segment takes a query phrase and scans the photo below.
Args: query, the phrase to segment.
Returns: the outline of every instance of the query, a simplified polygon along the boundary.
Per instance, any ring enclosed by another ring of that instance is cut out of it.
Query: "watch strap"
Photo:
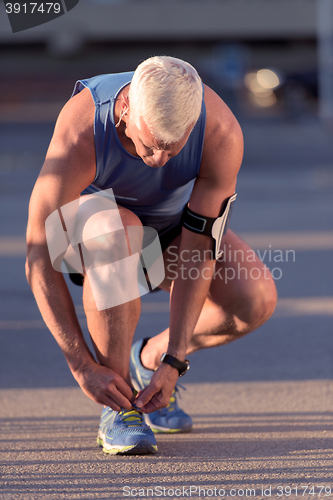
[[[185,361],[181,361],[175,357],[167,353],[163,353],[160,360],[165,363],[175,368],[179,371],[179,376],[183,376],[189,368],[189,362],[186,358]]]

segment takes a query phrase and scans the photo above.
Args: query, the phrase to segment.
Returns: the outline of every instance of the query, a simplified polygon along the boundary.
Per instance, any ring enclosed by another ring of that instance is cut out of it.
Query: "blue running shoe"
[[[108,407],[104,407],[102,412],[97,440],[98,444],[103,447],[103,451],[111,455],[122,454],[145,454],[157,452],[157,447],[154,434],[147,424],[145,424],[142,413],[135,410],[122,410],[117,412]]]
[[[192,421],[191,417],[178,407],[177,396],[178,388],[176,386],[169,403],[167,407],[148,414],[144,414],[144,419],[147,425],[149,425],[154,433],[167,433],[190,432],[192,428]],[[138,392],[148,385],[154,372],[143,367],[140,356],[144,340],[143,338],[132,345],[130,359],[130,372],[133,386]]]

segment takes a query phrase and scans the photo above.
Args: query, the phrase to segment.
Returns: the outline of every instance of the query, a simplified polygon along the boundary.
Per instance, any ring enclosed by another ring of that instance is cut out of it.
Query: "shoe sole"
[[[141,441],[135,445],[127,446],[113,446],[107,447],[102,438],[97,437],[97,443],[103,448],[103,452],[113,455],[121,454],[122,455],[129,455],[136,454],[136,455],[143,454],[148,454],[155,453],[159,450],[156,445],[152,445],[149,441]]]
[[[192,428],[188,429],[184,429],[180,428],[181,429],[175,429],[159,427],[151,427],[151,429],[154,433],[155,434],[162,434],[160,433],[167,434],[184,433],[188,433],[191,432]]]

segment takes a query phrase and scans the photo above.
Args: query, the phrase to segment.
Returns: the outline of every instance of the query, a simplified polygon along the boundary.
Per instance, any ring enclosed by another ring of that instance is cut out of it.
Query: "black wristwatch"
[[[179,371],[179,376],[184,376],[187,371],[190,367],[189,361],[186,358],[185,361],[181,361],[175,357],[169,354],[165,353],[163,353],[160,359],[160,361],[170,365],[175,368]]]

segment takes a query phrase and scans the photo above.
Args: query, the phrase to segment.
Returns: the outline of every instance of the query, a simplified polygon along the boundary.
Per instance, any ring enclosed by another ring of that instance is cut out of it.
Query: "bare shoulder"
[[[242,139],[242,133],[241,128],[236,118],[227,105],[211,88],[205,85],[205,101],[207,117],[206,118],[206,135],[205,139],[211,139],[216,136],[216,138],[225,138],[231,135],[235,135]]]
[[[49,146],[44,163],[37,180],[31,197],[29,206],[28,239],[35,239],[37,234],[44,234],[44,222],[48,215],[60,207],[80,197],[81,192],[94,181],[96,169],[94,138],[94,104],[89,91],[83,90],[82,92],[68,101],[60,113],[55,128],[54,133]]]
[[[59,115],[42,170],[40,175],[51,174],[56,174],[57,178],[67,183],[70,181],[73,187],[76,186],[76,190],[81,192],[86,187],[93,181],[96,170],[94,135],[94,125],[95,107],[92,98],[88,89],[84,90],[69,100],[65,105]]]
[[[76,147],[78,153],[83,149],[85,153],[89,153],[94,152],[94,123],[95,107],[89,89],[84,89],[78,94],[71,98],[65,105],[61,111],[58,118],[50,146],[56,145],[59,147],[66,147],[74,151]]]
[[[241,164],[243,153],[243,136],[241,128],[236,118],[224,101],[210,88],[205,85],[206,125],[202,163],[200,171],[200,176],[212,175],[215,177],[223,179],[226,177],[236,177]]]

